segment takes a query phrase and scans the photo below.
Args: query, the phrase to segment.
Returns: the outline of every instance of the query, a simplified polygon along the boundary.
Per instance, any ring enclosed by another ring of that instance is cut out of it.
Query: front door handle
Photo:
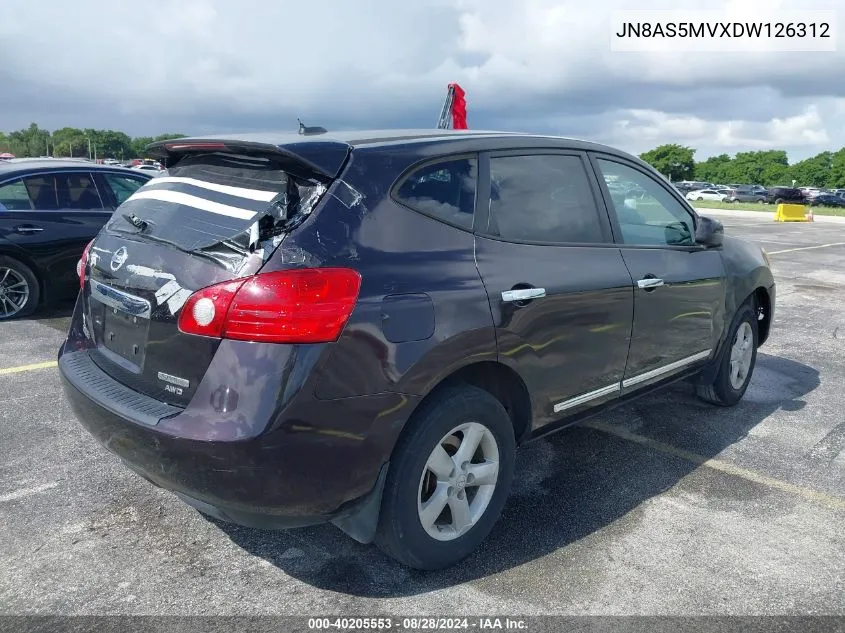
[[[30,225],[20,225],[15,227],[15,231],[22,234],[34,233],[43,231],[44,229],[41,227]]]
[[[503,302],[513,302],[526,301],[547,296],[544,288],[523,288],[521,289],[515,289],[501,292]]]
[[[648,290],[656,288],[664,285],[664,281],[661,279],[653,277],[646,277],[648,278],[641,279],[636,282],[639,288]]]

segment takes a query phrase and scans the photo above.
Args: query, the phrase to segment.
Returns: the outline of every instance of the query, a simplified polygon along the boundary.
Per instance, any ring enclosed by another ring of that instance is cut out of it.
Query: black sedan
[[[59,299],[74,296],[79,290],[76,266],[85,245],[93,239],[108,220],[115,208],[151,179],[151,175],[143,172],[95,164],[86,161],[54,159],[22,159],[0,162],[0,320],[28,315],[48,299]]]

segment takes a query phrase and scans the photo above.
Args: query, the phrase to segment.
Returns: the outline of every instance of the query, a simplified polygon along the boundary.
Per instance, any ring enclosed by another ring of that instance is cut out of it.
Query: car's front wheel
[[[470,386],[447,389],[433,396],[414,417],[393,453],[383,496],[376,542],[383,551],[409,567],[428,570],[448,567],[464,558],[477,548],[490,532],[499,516],[509,493],[514,468],[515,438],[511,420],[500,402],[486,391]]]
[[[39,300],[39,287],[37,279],[29,267],[15,259],[0,255],[0,320],[7,320],[12,318],[25,316],[32,313],[37,307]]]
[[[697,394],[705,401],[722,406],[733,406],[742,398],[750,382],[756,362],[758,339],[758,323],[757,314],[749,300],[738,310],[729,333],[728,343],[721,355],[717,372],[712,383],[697,386]]]

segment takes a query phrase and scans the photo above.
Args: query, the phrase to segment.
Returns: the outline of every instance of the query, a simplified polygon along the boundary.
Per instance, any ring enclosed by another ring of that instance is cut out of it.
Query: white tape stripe
[[[279,195],[278,192],[255,190],[251,189],[218,184],[186,177],[166,176],[162,176],[151,180],[146,186],[153,186],[159,183],[178,183],[191,185],[226,194],[249,199],[268,202],[272,200]]]
[[[166,190],[139,190],[126,201],[145,199],[153,199],[192,207],[220,215],[246,220],[250,220],[256,216],[256,212],[215,202],[188,194]]]

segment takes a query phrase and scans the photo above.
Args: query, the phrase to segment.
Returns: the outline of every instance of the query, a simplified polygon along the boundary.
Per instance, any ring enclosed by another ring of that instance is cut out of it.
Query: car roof
[[[122,173],[137,174],[140,170],[133,170],[112,165],[106,165],[90,162],[86,160],[51,158],[23,158],[0,161],[0,179],[27,174],[51,171],[77,171],[82,170],[107,171],[115,173]]]
[[[444,142],[473,139],[478,140],[504,140],[515,141],[533,139],[540,139],[569,147],[578,146],[616,153],[620,151],[611,147],[571,138],[550,135],[484,130],[405,129],[382,129],[378,130],[341,130],[315,134],[300,134],[289,132],[264,132],[187,137],[173,140],[179,143],[206,140],[224,140],[249,143],[259,143],[280,146],[307,143],[337,143],[356,148],[423,142]]]
[[[404,147],[415,153],[423,152],[432,159],[439,154],[520,149],[557,149],[602,152],[630,160],[654,171],[651,167],[635,156],[612,147],[582,140],[550,135],[480,130],[402,129],[376,130],[344,130],[313,134],[300,134],[288,132],[265,132],[187,137],[156,142],[148,146],[147,152],[165,159],[172,152],[190,151],[190,145],[201,146],[208,143],[221,143],[266,150],[272,148],[282,154],[296,159],[324,176],[336,177],[350,152],[357,150],[367,152],[387,148],[394,150]]]

